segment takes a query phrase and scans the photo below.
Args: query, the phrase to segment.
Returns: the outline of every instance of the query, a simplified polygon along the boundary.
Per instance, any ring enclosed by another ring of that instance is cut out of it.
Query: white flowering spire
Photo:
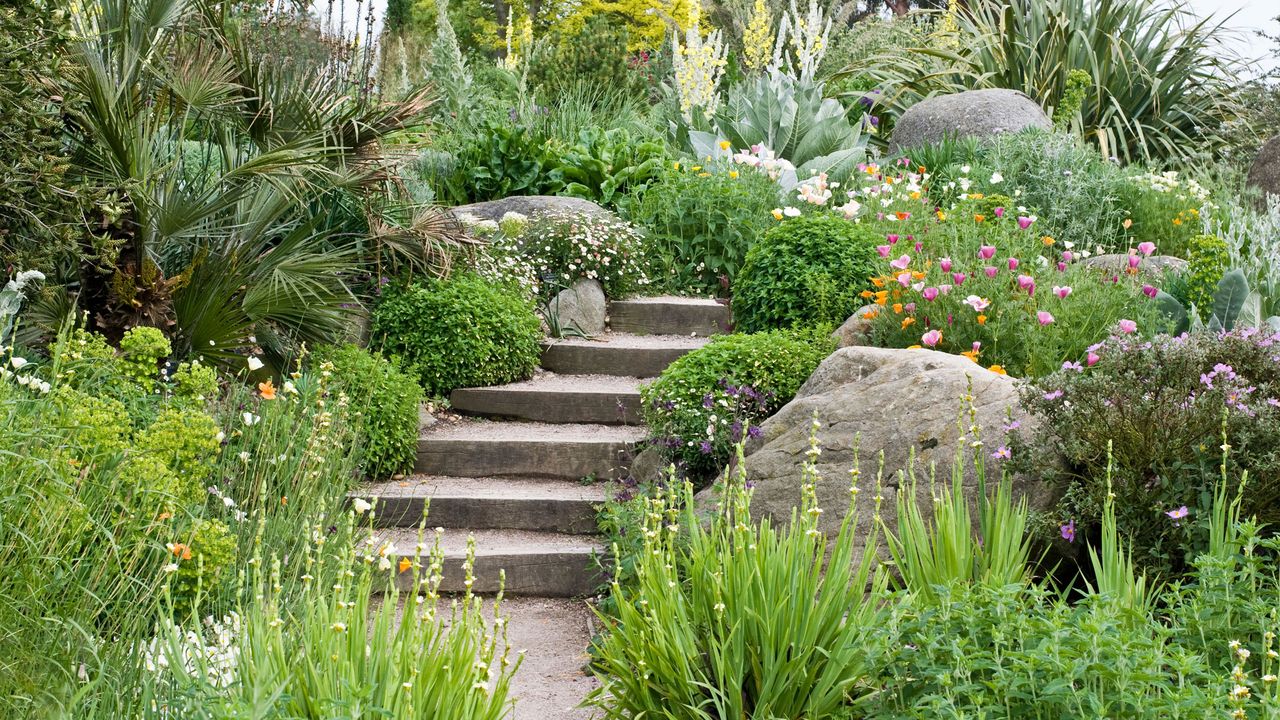
[[[699,110],[708,121],[714,116],[719,104],[718,87],[727,62],[727,49],[723,41],[721,31],[717,29],[704,38],[699,31],[701,7],[699,2],[691,2],[683,47],[678,32],[673,32],[672,39],[674,78],[682,115],[692,124],[694,111]]]
[[[830,18],[826,17],[816,0],[810,0],[808,13],[802,17],[794,0],[790,0],[790,12],[784,15],[777,35],[771,69],[778,71],[787,71],[790,76],[803,82],[814,82],[817,70],[826,52],[832,24]]]

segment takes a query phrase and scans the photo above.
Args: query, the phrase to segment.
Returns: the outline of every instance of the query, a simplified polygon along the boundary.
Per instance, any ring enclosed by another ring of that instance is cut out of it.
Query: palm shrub
[[[733,311],[737,327],[747,333],[776,328],[841,324],[857,309],[859,293],[867,287],[875,269],[877,257],[876,246],[882,236],[830,213],[789,219],[771,229],[748,251],[744,265],[733,285]]]
[[[1091,92],[1084,98],[1076,123],[1087,139],[1100,147],[1105,155],[1130,160],[1168,161],[1190,158],[1222,145],[1221,125],[1239,112],[1232,90],[1237,64],[1221,49],[1222,23],[1197,19],[1184,1],[1166,5],[1156,0],[1048,0],[1041,2],[1002,0],[975,4],[955,16],[955,30],[909,52],[878,56],[846,71],[869,76],[885,91],[883,103],[895,114],[928,96],[978,88],[1006,88],[1022,91],[1051,111],[1065,102],[1073,70],[1089,72]]]
[[[883,616],[877,601],[886,592],[887,574],[877,566],[874,549],[861,552],[853,494],[839,531],[831,538],[819,531],[815,484],[820,480],[811,463],[806,463],[800,486],[800,505],[783,528],[766,519],[753,523],[744,468],[724,482],[718,510],[706,525],[696,513],[692,486],[686,482],[650,499],[641,531],[645,539],[635,570],[635,583],[612,586],[617,608],[616,616],[600,616],[607,629],[597,646],[593,670],[602,683],[586,700],[612,718],[671,716],[712,720],[731,717],[788,718],[844,716],[849,700],[865,693],[861,681],[878,660],[863,641]],[[817,458],[817,440],[812,439],[808,459]]]
[[[423,91],[397,103],[381,103],[351,84],[359,58],[321,62],[286,57],[278,45],[262,42],[226,4],[209,0],[100,0],[73,6],[72,66],[62,90],[75,101],[75,173],[116,195],[102,224],[103,236],[84,248],[78,302],[113,339],[126,327],[143,323],[168,330],[180,351],[228,363],[257,345],[278,363],[302,342],[317,345],[341,338],[355,296],[350,285],[354,269],[383,262],[433,268],[455,244],[449,226],[427,212],[394,209],[384,198],[387,165],[380,144],[390,134],[422,120],[430,102]],[[370,212],[364,222],[345,226],[328,223],[333,204],[352,195]],[[199,174],[188,170],[190,142],[204,143]]]

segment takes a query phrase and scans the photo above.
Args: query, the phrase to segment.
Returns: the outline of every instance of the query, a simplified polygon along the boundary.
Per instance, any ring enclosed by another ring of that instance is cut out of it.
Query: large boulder
[[[1011,418],[1026,430],[1033,426],[1032,418],[1018,407],[1018,380],[982,368],[964,357],[927,350],[906,350],[851,346],[837,351],[821,364],[790,403],[763,424],[763,435],[748,446],[745,460],[746,478],[754,487],[752,514],[779,522],[789,520],[793,508],[800,504],[801,468],[806,459],[812,422],[816,419],[821,452],[817,459],[821,529],[833,535],[838,530],[849,501],[849,483],[855,439],[859,439],[860,490],[857,507],[859,534],[864,536],[875,527],[876,472],[883,452],[881,515],[888,526],[896,531],[896,501],[912,485],[899,476],[915,463],[916,501],[924,512],[931,512],[929,481],[931,468],[936,467],[938,482],[949,482],[957,452],[966,452],[965,483],[970,499],[976,501],[978,481],[971,459],[973,451],[983,453],[989,482],[997,482],[1003,462],[992,456],[1003,444]],[[1013,480],[1016,495],[1025,495],[1031,508],[1046,509],[1058,499],[1044,482],[1019,476]],[[970,394],[984,445],[974,451],[966,395]],[[714,502],[715,488],[704,491],[703,502]]]
[[[545,215],[575,213],[604,218],[613,217],[611,212],[593,202],[579,198],[554,196],[512,196],[497,200],[458,206],[451,209],[455,216],[461,217],[469,215],[479,220],[499,221],[508,213],[514,212],[525,216],[531,221],[536,220]]]
[[[562,331],[573,330],[587,336],[600,335],[605,329],[607,307],[605,295],[602,286],[596,279],[580,279],[572,286],[560,292],[547,304],[548,323]]]
[[[1249,171],[1247,178],[1247,185],[1260,191],[1262,195],[1262,204],[1265,208],[1268,194],[1280,196],[1280,134],[1268,140],[1260,149]]]
[[[901,116],[894,127],[889,150],[891,154],[917,147],[936,144],[948,138],[969,138],[986,139],[1005,133],[1016,132],[1029,128],[1052,129],[1053,123],[1036,102],[1021,92],[1004,89],[984,89],[931,97],[909,107]]]

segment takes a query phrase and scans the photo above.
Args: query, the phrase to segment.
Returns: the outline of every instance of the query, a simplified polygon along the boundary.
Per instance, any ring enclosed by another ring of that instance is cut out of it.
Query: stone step
[[[461,528],[476,530],[503,529],[552,532],[568,534],[593,534],[597,532],[596,507],[607,500],[604,484],[586,484],[566,480],[466,478],[419,475],[400,480],[365,485],[351,495],[364,498],[378,498],[376,522],[379,527],[417,527],[425,507],[429,509],[427,522],[430,527]]]
[[[542,366],[553,373],[575,375],[605,375],[647,378],[656,377],[673,362],[682,356],[705,345],[709,340],[701,337],[662,335],[635,335],[610,331],[594,339],[571,338],[550,340],[543,345]]]
[[[711,299],[666,296],[614,301],[609,306],[609,324],[614,331],[647,335],[688,335],[707,336],[729,332],[731,323],[731,314],[728,306]]]
[[[493,387],[454,389],[450,398],[452,408],[460,413],[492,417],[503,417],[550,423],[587,423],[635,425],[640,423],[640,378],[603,375],[564,375],[542,373],[532,380]]]
[[[419,440],[416,471],[422,474],[461,477],[491,477],[550,478],[577,480],[590,476],[602,479],[613,477],[617,468],[626,464],[628,455],[636,443],[644,439],[646,431],[643,427],[472,420],[448,425],[440,423],[425,430]]]
[[[468,534],[474,537],[476,546],[473,592],[487,594],[499,591],[500,571],[506,572],[505,592],[512,595],[550,597],[576,597],[593,594],[605,579],[597,564],[597,559],[603,559],[607,550],[598,537],[512,530],[446,530],[441,535],[441,547],[444,553],[444,571],[440,591],[444,593],[460,593],[466,591],[463,565],[466,555]],[[394,556],[412,556],[418,542],[417,529],[395,528],[378,532],[378,545],[389,540],[395,544]],[[413,590],[413,570],[396,575],[397,588],[407,593]],[[424,563],[437,534],[429,529],[422,540],[426,549],[421,557]]]

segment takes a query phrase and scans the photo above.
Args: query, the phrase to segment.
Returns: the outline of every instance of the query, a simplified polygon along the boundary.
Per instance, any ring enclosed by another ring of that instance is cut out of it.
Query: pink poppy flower
[[[980,297],[976,295],[969,295],[963,302],[968,305],[976,312],[981,312],[988,308],[991,304],[989,300]]]
[[[967,274],[957,272],[952,274],[953,281],[956,286],[962,285],[967,278]]]
[[[1069,250],[1063,251],[1062,256],[1062,261],[1070,263],[1074,259],[1074,254]]]
[[[1128,258],[1128,266],[1130,269],[1134,269],[1138,268],[1141,262],[1141,258],[1136,255],[1130,255]]]
[[[1069,286],[1054,286],[1052,289],[1053,294],[1057,295],[1061,299],[1066,299],[1072,292],[1072,288]]]
[[[1034,222],[1033,218],[1028,217],[1024,216],[1020,216],[1016,219],[1021,230],[1025,230],[1029,228]]]
[[[1147,284],[1142,287],[1143,294],[1150,298],[1155,298],[1159,292],[1158,289],[1151,285]]]
[[[921,343],[929,347],[936,347],[940,342],[942,338],[942,333],[935,329],[922,334]]]
[[[932,301],[936,299],[939,294],[939,290],[934,287],[926,287],[922,292],[923,297],[928,301]]]
[[[1067,265],[1065,262],[1058,262],[1056,267],[1059,272],[1065,272]]]
[[[945,257],[940,259],[939,263],[940,269],[944,272],[951,272],[953,265],[952,261],[949,257]]]
[[[910,265],[911,259],[909,256],[904,254],[895,260],[891,261],[891,267],[897,270],[905,270]]]
[[[1097,364],[1100,359],[1100,356],[1093,352],[1088,352],[1086,359],[1086,363],[1089,368]]]
[[[886,238],[890,245],[896,244],[899,239],[899,235],[895,234],[887,234]]]
[[[1118,323],[1118,329],[1125,334],[1131,334],[1137,331],[1137,323],[1134,321],[1126,319],[1121,319]]]
[[[1156,248],[1155,244],[1152,242],[1143,242],[1138,245],[1138,250],[1145,256],[1151,256],[1155,252]]]
[[[912,276],[910,272],[903,272],[896,276],[896,279],[902,287],[909,287],[911,284]]]
[[[995,278],[998,272],[998,268],[992,266],[988,266],[984,268],[984,272],[988,278]]]
[[[1001,207],[997,207],[994,211],[995,216],[1002,219],[1005,213],[1005,208]]]
[[[1019,275],[1017,281],[1018,288],[1026,291],[1030,294],[1034,294],[1035,286],[1034,278],[1027,275]]]
[[[914,248],[917,253],[921,252],[923,248],[923,243],[918,241],[914,243]]]
[[[881,258],[887,258],[891,251],[891,246],[887,245],[880,245],[876,248],[878,253]]]
[[[984,245],[979,248],[979,256],[981,259],[988,260],[994,256],[996,249],[994,246]]]
[[[1016,270],[1020,264],[1018,258],[1009,258],[1007,262],[1008,267],[1010,271]]]
[[[1037,311],[1037,317],[1038,321],[1041,326],[1046,326],[1054,322],[1055,319],[1052,314],[1046,311]]]

